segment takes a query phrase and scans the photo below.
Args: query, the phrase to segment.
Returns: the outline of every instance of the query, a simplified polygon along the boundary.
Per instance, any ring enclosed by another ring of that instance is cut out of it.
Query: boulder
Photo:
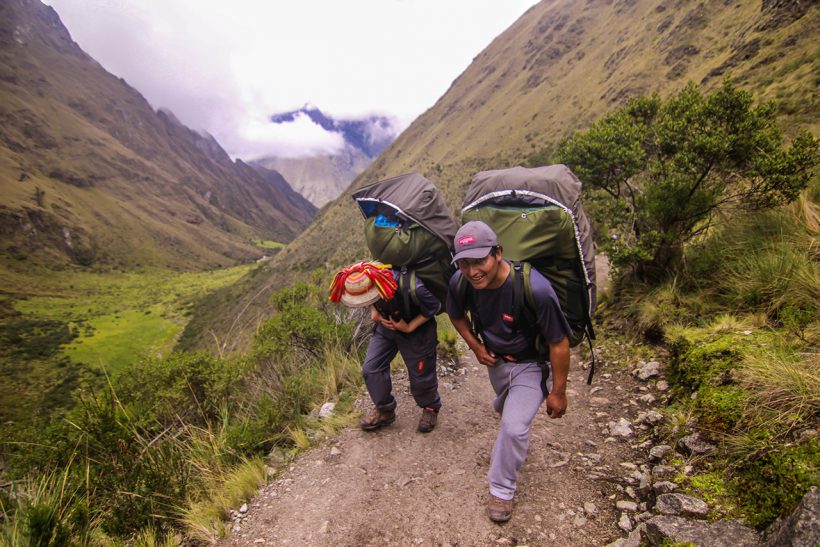
[[[712,523],[704,521],[693,521],[685,518],[673,516],[657,516],[645,522],[645,536],[649,545],[692,544],[699,546],[718,547],[754,547],[762,545],[757,532],[753,529],[736,520],[717,521]]]
[[[765,533],[766,546],[811,546],[820,545],[820,491],[817,487],[813,486],[790,515],[776,520]]]
[[[696,455],[707,454],[715,449],[714,445],[712,445],[700,438],[699,432],[682,438],[678,442],[677,447],[684,455]]]
[[[669,493],[659,495],[656,500],[656,512],[661,514],[679,516],[705,517],[709,511],[709,507],[704,501],[680,494]]]

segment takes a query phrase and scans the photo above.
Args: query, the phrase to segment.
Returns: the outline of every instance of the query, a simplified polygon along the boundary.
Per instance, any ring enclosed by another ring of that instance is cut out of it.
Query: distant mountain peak
[[[348,144],[359,150],[372,159],[379,155],[394,140],[398,133],[396,118],[374,114],[360,119],[336,119],[322,112],[318,107],[308,102],[301,109],[275,114],[270,117],[271,122],[277,124],[291,123],[301,116],[306,116],[313,122],[327,131],[340,134]]]

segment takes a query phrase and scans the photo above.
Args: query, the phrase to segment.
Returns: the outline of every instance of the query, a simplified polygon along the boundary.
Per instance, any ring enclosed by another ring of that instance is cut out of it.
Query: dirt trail
[[[324,445],[305,452],[254,498],[238,530],[220,543],[224,545],[574,545],[604,545],[624,535],[617,524],[621,513],[614,508],[617,500],[629,500],[621,483],[646,456],[634,440],[609,437],[608,423],[622,417],[632,421],[645,404],[636,399],[651,389],[633,379],[627,366],[614,366],[624,348],[614,344],[599,344],[599,367],[591,387],[585,383],[587,373],[573,356],[568,389],[569,407],[564,419],[551,420],[542,409],[533,423],[530,450],[519,480],[512,520],[502,526],[493,523],[485,516],[489,455],[500,423],[491,406],[492,392],[485,367],[477,365],[469,351],[454,373],[439,378],[443,404],[437,428],[427,435],[416,432],[419,411],[409,394],[406,373],[394,374],[394,389],[398,402],[398,420],[391,426],[371,434],[350,427]]]
[[[224,545],[474,545],[503,544],[556,545],[604,545],[624,534],[617,526],[616,500],[627,499],[616,478],[629,475],[630,467],[619,464],[641,460],[633,444],[607,436],[606,424],[623,416],[632,421],[639,408],[633,398],[648,388],[637,385],[626,370],[599,370],[591,387],[585,384],[586,373],[576,362],[570,375],[568,412],[564,418],[554,421],[541,411],[534,422],[528,459],[522,471],[512,521],[498,526],[485,517],[489,455],[499,422],[491,407],[492,393],[485,368],[477,366],[471,356],[462,360],[456,373],[441,378],[443,407],[436,430],[426,435],[415,431],[419,412],[409,395],[405,374],[395,375],[399,417],[394,425],[372,434],[349,428],[325,445],[306,451],[252,501],[239,530],[223,541]],[[596,505],[594,513],[584,512],[584,503]]]

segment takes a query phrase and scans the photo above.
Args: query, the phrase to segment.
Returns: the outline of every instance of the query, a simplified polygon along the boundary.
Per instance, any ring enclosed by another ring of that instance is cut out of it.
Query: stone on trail
[[[670,445],[657,445],[650,450],[649,455],[650,461],[655,462],[659,462],[663,460],[665,456],[673,450]]]
[[[677,475],[677,471],[674,467],[666,465],[656,465],[652,470],[652,477],[655,479],[659,479],[661,480],[673,478]]]
[[[335,446],[331,448],[330,453],[331,456],[337,456],[341,454],[342,452]]]
[[[660,495],[664,494],[671,493],[678,489],[678,485],[676,483],[668,481],[662,481],[654,483],[653,488],[656,495]]]
[[[644,403],[648,404],[652,404],[656,401],[656,397],[654,395],[650,394],[646,394],[639,397],[638,400]]]
[[[656,502],[656,512],[666,515],[681,516],[704,517],[708,514],[709,508],[707,504],[701,500],[680,494],[669,493],[671,494],[662,494],[657,497]]]
[[[620,500],[616,502],[616,508],[621,511],[636,512],[638,507],[636,503],[632,501]]]
[[[621,538],[607,545],[606,547],[640,547],[642,539],[642,534],[645,529],[645,524],[641,524],[630,533],[626,538]]]
[[[637,375],[640,380],[645,381],[649,380],[650,378],[657,377],[660,373],[660,363],[656,361],[651,361],[641,367],[638,371]]]
[[[611,420],[608,424],[609,430],[611,435],[619,437],[628,438],[633,436],[634,432],[629,421],[624,418],[620,418],[617,422]]]
[[[619,528],[620,528],[626,532],[631,532],[633,525],[629,517],[626,513],[621,513],[620,520],[619,518],[618,524]]]
[[[646,537],[650,545],[689,543],[701,546],[718,547],[751,547],[760,545],[759,536],[755,530],[735,520],[727,520],[710,523],[705,521],[694,521],[674,516],[656,516],[646,522]]]
[[[583,506],[584,511],[587,516],[595,516],[598,512],[597,506],[593,503],[591,502],[585,502]]]
[[[643,423],[649,425],[655,425],[661,422],[664,418],[663,414],[656,411],[650,410],[650,411],[639,413],[639,420]]]

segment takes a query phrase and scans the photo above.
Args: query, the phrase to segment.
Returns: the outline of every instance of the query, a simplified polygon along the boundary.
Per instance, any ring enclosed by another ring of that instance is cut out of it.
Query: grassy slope
[[[677,2],[646,0],[623,2],[555,0],[538,3],[479,54],[439,101],[418,118],[350,187],[416,170],[435,182],[456,214],[467,185],[475,171],[525,163],[531,156],[546,157],[558,141],[636,95],[658,91],[663,96],[681,88],[688,81],[704,82],[707,88],[719,84],[723,75],[729,74],[744,87],[754,91],[759,98],[780,100],[783,123],[789,133],[799,127],[818,132],[816,76],[820,71],[815,29],[820,25],[820,9],[815,5],[803,6],[809,11],[794,21],[792,6],[780,12],[762,11],[758,2],[703,3],[683,0]],[[366,255],[360,217],[350,199],[350,190],[323,208],[309,228],[270,263],[271,273],[243,281],[225,305],[212,304],[198,311],[197,327],[186,333],[189,347],[210,345],[212,339],[204,334],[208,330],[224,333],[231,326],[233,347],[241,347],[269,309],[265,301],[271,288],[285,284],[315,268],[334,269]],[[237,336],[237,322],[243,335]]]

